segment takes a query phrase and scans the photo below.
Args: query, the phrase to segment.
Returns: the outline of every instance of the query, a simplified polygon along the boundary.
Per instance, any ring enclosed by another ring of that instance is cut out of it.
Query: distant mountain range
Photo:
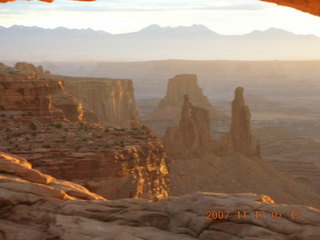
[[[122,34],[111,34],[107,32],[88,29],[70,29],[62,27],[51,29],[46,29],[38,27],[14,26],[8,28],[0,27],[1,60],[48,61],[73,61],[78,60],[91,61],[123,61],[165,59],[226,60],[307,60],[320,59],[320,37],[313,35],[298,35],[284,30],[272,28],[262,31],[255,31],[242,35],[221,35],[202,25],[194,25],[187,27],[182,26],[176,27],[162,27],[158,25],[151,25],[139,31]]]

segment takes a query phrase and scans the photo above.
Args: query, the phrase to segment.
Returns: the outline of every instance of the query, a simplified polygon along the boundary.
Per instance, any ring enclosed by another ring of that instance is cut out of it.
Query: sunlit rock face
[[[29,73],[34,73],[38,76],[44,76],[50,74],[50,72],[45,70],[44,70],[42,66],[35,66],[32,64],[25,62],[17,62],[13,68],[14,69],[19,72],[22,73],[28,74]]]
[[[85,110],[94,112],[96,116],[97,122],[105,126],[114,127],[120,127],[124,128],[137,127],[140,122],[134,94],[134,89],[133,82],[129,80],[106,79],[100,78],[83,78],[61,77],[57,76],[58,79],[62,78],[64,81],[66,90],[82,102]],[[85,119],[91,121],[91,115],[85,112]]]
[[[301,11],[313,14],[314,15],[320,16],[320,1],[316,0],[261,0],[263,1],[275,3],[281,5],[290,7],[295,8]]]
[[[24,159],[16,156],[0,152],[0,201],[1,205],[0,234],[1,239],[23,240],[28,239],[70,239],[79,240],[104,239],[108,240],[117,239],[138,239],[195,240],[234,239],[298,239],[302,240],[317,239],[320,233],[320,210],[313,208],[296,205],[285,205],[275,204],[271,198],[265,195],[244,194],[195,193],[175,198],[166,198],[154,203],[139,199],[126,199],[110,201],[74,183],[60,180],[36,170]],[[219,209],[212,208],[219,205]]]
[[[31,114],[35,116],[56,116],[56,120],[60,120],[64,118],[74,122],[77,121],[81,121],[83,117],[82,105],[73,97],[65,92],[64,89],[63,82],[58,80],[52,80],[46,77],[49,72],[43,70],[42,66],[36,67],[32,64],[24,63],[18,63],[12,68],[1,63],[0,70],[0,110],[10,111],[23,111]]]

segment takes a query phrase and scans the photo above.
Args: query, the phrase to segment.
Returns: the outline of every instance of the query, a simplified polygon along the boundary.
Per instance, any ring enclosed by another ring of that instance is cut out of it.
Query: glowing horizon
[[[90,28],[94,30],[102,30],[114,34],[133,32],[138,31],[152,24],[157,24],[161,26],[189,26],[195,24],[201,24],[206,26],[213,31],[225,35],[236,35],[245,34],[255,30],[264,30],[270,28],[277,28],[289,31],[296,34],[312,34],[320,36],[320,18],[315,16],[292,9],[254,0],[229,0],[225,1],[219,0],[214,1],[204,0],[192,0],[186,1],[178,0],[174,1],[162,0],[151,0],[147,1],[143,0],[117,0],[86,2],[77,2],[64,0],[60,0],[49,4],[44,2],[34,1],[11,2],[0,6],[0,21],[2,26],[7,27],[14,25],[35,26],[46,28],[66,27],[76,29],[83,29]]]

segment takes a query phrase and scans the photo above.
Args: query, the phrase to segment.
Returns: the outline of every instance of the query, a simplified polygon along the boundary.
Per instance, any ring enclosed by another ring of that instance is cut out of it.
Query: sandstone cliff
[[[62,110],[66,119],[67,119],[72,122],[82,121],[84,113],[82,103],[81,103],[75,98],[70,94],[66,93],[64,89],[64,82],[59,80],[60,81],[49,81],[49,85],[51,97],[52,99],[52,103],[54,107]]]
[[[23,159],[0,152],[0,200],[1,204],[0,233],[0,238],[8,240],[43,239],[62,239],[79,240],[104,239],[108,240],[117,239],[121,240],[132,239],[200,240],[227,239],[277,239],[281,240],[298,239],[303,240],[316,239],[320,233],[320,210],[304,206],[275,204],[271,198],[265,195],[245,194],[235,194],[197,193],[177,198],[168,198],[154,203],[136,199],[127,199],[112,201],[108,201],[76,184],[55,179],[31,168],[30,164]],[[220,212],[219,220],[214,211]],[[241,214],[239,218],[238,210]]]
[[[35,115],[41,116],[49,114],[49,111],[53,109],[52,104],[52,100],[50,96],[50,92],[48,82],[43,81],[0,81],[0,109],[5,110],[16,110],[29,112]]]
[[[72,122],[63,120],[59,121],[55,118],[48,116],[44,122],[40,116],[31,116],[22,112],[10,111],[0,111],[0,150],[19,155],[29,160],[35,168],[55,177],[75,182],[109,199],[130,198],[142,198],[150,200],[155,200],[168,196],[169,187],[168,178],[168,160],[162,145],[156,137],[145,127],[134,128],[130,129],[108,128],[84,122]]]
[[[64,117],[70,121],[81,121],[83,113],[81,104],[73,97],[64,91],[63,82],[58,80],[44,79],[46,80],[39,79],[38,73],[43,75],[48,73],[41,67],[36,67],[31,64],[25,63],[17,63],[14,68],[3,65],[0,70],[0,109],[5,110],[11,110],[22,111],[38,116],[42,116],[55,115],[59,121]]]
[[[184,102],[182,108],[180,121],[178,126],[169,127],[166,132],[163,140],[165,148],[168,153],[173,156],[184,157],[188,157],[205,153],[209,150],[210,142],[210,129],[209,114],[207,110],[199,107],[194,106],[190,103],[187,94],[184,98]]]
[[[37,67],[32,64],[25,62],[17,62],[13,68],[15,69],[13,70],[19,71],[21,73],[34,73],[38,75],[36,76],[42,77],[46,76],[50,74],[50,72],[46,70],[44,70],[42,66],[37,66]]]
[[[65,87],[67,91],[80,100],[83,104],[84,109],[94,112],[99,123],[106,126],[113,127],[123,127],[125,128],[139,126],[139,116],[136,105],[134,94],[134,88],[131,80],[122,80],[91,78],[75,78],[58,76],[58,78],[65,81]],[[92,119],[92,114],[88,116],[85,114],[84,118],[88,120]]]
[[[41,79],[33,72],[35,79],[14,80],[8,77],[4,81],[0,81],[0,133],[0,149],[12,153],[16,153],[27,158],[36,168],[56,177],[74,181],[98,193],[111,199],[131,197],[152,200],[158,199],[168,196],[168,161],[162,145],[147,127],[137,125],[130,129],[103,127],[99,125],[82,122],[82,106],[70,95],[65,92],[62,80]],[[94,82],[91,86],[89,81],[85,81],[83,85],[94,87],[89,92],[94,95],[96,87],[98,92],[100,86],[106,97],[106,103],[100,98],[100,103],[105,104],[104,107],[110,106],[111,109],[103,109],[111,114],[108,118],[116,122],[124,123],[131,111],[130,106],[134,106],[133,90],[131,81],[109,81]],[[2,72],[7,76],[14,76],[23,75],[23,73],[1,64]],[[95,112],[90,116],[94,120]],[[121,120],[114,117],[120,117],[125,116]],[[99,95],[94,96],[99,99]]]

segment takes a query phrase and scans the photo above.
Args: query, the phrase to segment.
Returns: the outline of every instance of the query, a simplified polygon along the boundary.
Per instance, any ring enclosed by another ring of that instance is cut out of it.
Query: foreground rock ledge
[[[11,155],[0,153],[0,239],[13,240],[40,240],[47,239],[90,240],[94,239],[115,240],[143,240],[148,239],[163,240],[202,239],[200,240],[221,239],[315,239],[320,235],[320,210],[313,208],[295,205],[277,205],[268,196],[252,194],[236,194],[196,193],[175,198],[169,198],[156,202],[149,202],[139,199],[125,199],[113,201],[108,201],[80,186],[66,181],[62,182],[31,168],[30,164],[24,159]],[[220,220],[207,219],[209,211],[231,211],[227,218]],[[293,218],[288,213],[278,219],[270,217],[273,211],[282,211],[287,213],[291,211],[299,212],[301,217]],[[237,217],[236,211],[247,211],[247,219]],[[265,218],[255,218],[255,211],[265,211]]]

